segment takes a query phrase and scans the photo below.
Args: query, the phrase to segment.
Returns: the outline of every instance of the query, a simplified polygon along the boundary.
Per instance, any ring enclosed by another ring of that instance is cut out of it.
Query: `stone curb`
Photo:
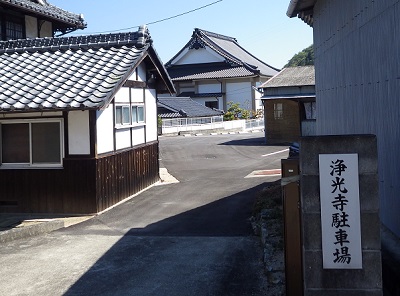
[[[10,229],[11,230],[1,231],[0,234],[0,243],[4,243],[12,241],[17,239],[26,238],[42,234],[51,232],[64,227],[64,221],[60,220],[50,220],[52,221],[41,222],[31,225],[23,227]]]

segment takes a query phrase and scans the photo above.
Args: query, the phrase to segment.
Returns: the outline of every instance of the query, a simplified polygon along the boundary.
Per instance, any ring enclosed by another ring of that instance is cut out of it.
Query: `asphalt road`
[[[255,192],[270,182],[277,180],[277,176],[244,178],[255,170],[280,169],[280,158],[287,158],[287,152],[279,152],[288,147],[264,146],[262,133],[251,134],[186,137],[160,137],[160,162],[180,183],[153,187],[122,204],[102,214],[82,223],[45,235],[3,244],[0,250],[0,295],[175,295],[268,295],[265,277],[262,270],[260,240],[253,235],[249,220]]]

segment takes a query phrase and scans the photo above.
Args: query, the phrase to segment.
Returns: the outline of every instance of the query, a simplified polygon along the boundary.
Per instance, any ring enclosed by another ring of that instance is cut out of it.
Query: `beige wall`
[[[25,17],[26,37],[27,38],[49,37],[53,37],[52,24],[51,22],[39,20],[35,17],[30,16],[26,15]]]
[[[264,100],[264,115],[266,126],[266,139],[267,143],[289,143],[293,142],[298,141],[301,134],[300,121],[300,117],[298,103],[293,101],[285,100]],[[274,104],[282,104],[283,108],[283,119],[275,119],[274,112]]]

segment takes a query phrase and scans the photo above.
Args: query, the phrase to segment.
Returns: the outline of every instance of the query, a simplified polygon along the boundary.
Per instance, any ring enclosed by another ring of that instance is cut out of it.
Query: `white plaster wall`
[[[154,90],[148,90],[148,88],[145,92],[146,102],[145,110],[146,130],[146,140],[147,142],[156,141],[158,138],[157,123],[157,112],[156,91]]]
[[[179,89],[180,93],[187,92],[195,92],[195,87],[193,86],[191,87],[180,87]]]
[[[192,49],[190,50],[174,63],[177,65],[190,64],[208,63],[213,62],[223,62],[224,58],[218,55],[217,55],[209,49],[205,48],[201,48],[199,49]]]
[[[53,37],[52,23],[47,21],[45,21],[42,25],[40,31],[40,36],[38,37]]]
[[[129,105],[129,88],[127,87],[123,87],[116,93],[115,98],[115,102],[118,103],[128,103]]]
[[[260,98],[256,98],[255,101],[255,106],[256,110],[262,110],[264,109],[262,101]]]
[[[221,84],[219,83],[215,83],[211,84],[199,84],[198,87],[198,93],[216,93],[221,92]]]
[[[178,81],[175,85],[176,88],[178,93],[187,92],[195,92],[195,87],[194,83],[180,83]]]
[[[37,18],[30,16],[26,15],[25,18],[26,36],[26,38],[37,38],[38,36],[38,29]]]
[[[137,69],[138,73],[138,81],[140,81],[145,82],[147,77],[146,72],[146,65],[145,67],[144,63],[141,63],[138,67]]]
[[[255,109],[258,110],[262,110],[263,108],[263,106],[261,98],[262,94],[260,92],[253,90],[251,91],[254,92],[255,100]]]
[[[90,154],[90,141],[89,118],[89,111],[71,111],[68,115],[68,128],[69,150],[69,154]]]
[[[241,108],[247,109],[250,110],[252,109],[252,93],[251,82],[239,82],[229,83],[230,82],[226,83],[226,102],[228,103],[230,102],[239,103]]]
[[[139,127],[132,128],[132,145],[134,146],[139,145],[145,143],[146,139],[145,138],[145,126],[137,126]]]
[[[116,131],[116,148],[117,150],[131,147],[130,134],[130,129],[128,128],[123,128],[125,129],[120,129]]]
[[[96,131],[97,135],[97,153],[99,154],[113,151],[114,147],[114,130],[113,109],[113,105],[111,104],[104,110],[97,111],[97,127]]]
[[[131,88],[131,97],[132,103],[144,103],[144,100],[143,89],[135,89]]]

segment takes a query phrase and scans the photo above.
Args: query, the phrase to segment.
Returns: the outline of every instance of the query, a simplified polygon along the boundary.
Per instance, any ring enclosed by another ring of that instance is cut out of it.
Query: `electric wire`
[[[189,14],[208,7],[216,4],[223,1],[224,0],[218,0],[213,2],[194,9],[169,17],[154,21],[144,24],[147,26],[155,24],[173,19],[184,15]],[[90,33],[86,32],[83,34],[101,34],[117,32],[125,31],[140,27],[140,25],[136,25],[136,26],[112,30],[93,32]]]

